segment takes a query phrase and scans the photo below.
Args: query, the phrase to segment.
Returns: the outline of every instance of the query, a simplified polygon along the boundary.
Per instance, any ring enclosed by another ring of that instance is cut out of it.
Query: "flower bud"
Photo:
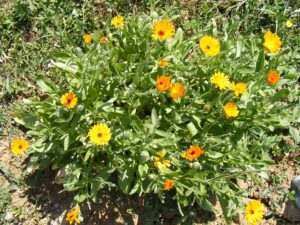
[[[192,164],[192,168],[193,168],[197,170],[201,170],[202,168],[201,164],[198,162],[193,162]]]
[[[140,155],[142,159],[146,161],[150,159],[150,156],[148,152],[146,151],[142,151]]]

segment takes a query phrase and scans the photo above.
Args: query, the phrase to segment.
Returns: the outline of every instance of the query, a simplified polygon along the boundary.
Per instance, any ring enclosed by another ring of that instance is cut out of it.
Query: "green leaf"
[[[134,175],[135,167],[131,164],[127,164],[127,168],[124,172],[119,174],[118,177],[118,184],[121,190],[125,193],[129,193],[132,186],[132,184],[134,180]]]
[[[69,146],[69,142],[70,138],[69,134],[66,134],[64,138],[64,149],[65,151],[68,150]]]
[[[196,201],[199,206],[200,207],[205,210],[209,211],[210,212],[214,212],[214,206],[206,199],[197,199]]]
[[[270,99],[272,101],[270,102],[275,102],[280,101],[288,97],[289,93],[289,90],[287,89],[283,89],[279,91]]]
[[[187,127],[189,131],[192,135],[193,136],[195,136],[198,132],[197,128],[195,126],[191,121],[188,125],[187,123]]]
[[[155,108],[153,108],[151,114],[152,125],[155,126],[156,126],[158,122],[158,118],[157,113]]]
[[[42,92],[47,93],[53,93],[57,92],[55,90],[54,84],[48,80],[44,79],[39,79],[38,81],[37,79],[37,84],[41,89]]]
[[[256,63],[256,67],[255,72],[259,72],[259,71],[263,70],[264,66],[264,61],[265,55],[264,50],[261,50],[260,55],[259,53],[258,59]]]
[[[85,157],[84,158],[84,162],[88,161],[88,160],[92,154],[92,151],[90,150],[89,149],[86,153]]]
[[[300,142],[300,133],[299,129],[293,128],[295,127],[290,127],[289,130],[289,132],[292,137],[295,141],[296,144],[299,144]]]

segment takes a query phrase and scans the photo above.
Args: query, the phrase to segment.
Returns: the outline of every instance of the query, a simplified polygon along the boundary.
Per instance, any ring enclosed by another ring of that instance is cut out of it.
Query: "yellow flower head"
[[[107,40],[107,37],[106,36],[102,36],[100,39],[100,43],[102,44],[106,44]]]
[[[168,179],[170,180],[166,180],[164,184],[164,190],[166,191],[170,191],[174,186],[174,180]]]
[[[78,208],[68,213],[66,217],[66,221],[68,221],[71,225],[74,221],[78,224],[80,224],[80,222],[78,218],[79,213],[79,209]]]
[[[187,150],[188,151],[184,153],[180,156],[187,159],[190,161],[192,161],[198,158],[203,154],[205,153],[204,150],[203,150],[198,146],[192,146]]]
[[[272,85],[274,85],[279,82],[280,78],[281,78],[280,76],[276,71],[272,70],[268,73],[267,78],[267,82]]]
[[[165,60],[160,60],[159,62],[159,66],[163,68],[169,66],[169,62]]]
[[[239,111],[237,106],[234,103],[230,102],[228,103],[223,107],[225,116],[227,119],[231,117],[237,117],[239,115]]]
[[[247,89],[247,84],[242,82],[239,82],[235,84],[233,81],[230,85],[230,89],[234,92],[235,96],[239,96],[237,95],[242,94],[246,93]]]
[[[14,139],[11,144],[11,150],[14,154],[18,155],[21,154],[29,148],[29,142],[24,139],[20,138],[16,138],[18,139]]]
[[[83,40],[85,44],[90,44],[92,40],[92,36],[90,34],[86,34],[83,36]]]
[[[165,19],[160,20],[156,21],[153,27],[152,32],[152,37],[157,40],[163,40],[172,38],[175,34],[175,28],[174,24],[170,21]]]
[[[215,72],[217,73],[213,74],[210,80],[211,82],[215,87],[215,88],[219,88],[220,90],[224,90],[228,88],[229,88],[230,84],[230,82],[228,76],[221,72]]]
[[[179,98],[184,96],[185,92],[185,90],[184,86],[180,83],[173,83],[171,86],[170,92],[170,96],[175,100]]]
[[[91,142],[97,145],[107,145],[109,141],[111,138],[111,132],[109,128],[106,124],[97,124],[90,128],[88,135],[89,135]]]
[[[158,169],[169,167],[171,165],[170,162],[172,161],[165,159],[163,159],[165,155],[165,152],[161,151],[160,151],[156,153],[156,156],[154,156],[154,166]]]
[[[163,76],[159,76],[157,79],[156,84],[156,89],[162,92],[164,92],[170,89],[171,83],[171,76],[161,75]]]
[[[291,28],[293,26],[293,22],[291,20],[287,20],[289,21],[286,21],[286,27]]]
[[[265,209],[263,204],[258,200],[253,200],[246,205],[245,216],[246,220],[252,225],[255,225],[262,220],[265,213]]]
[[[200,39],[199,46],[203,53],[207,56],[215,56],[219,54],[220,50],[220,44],[218,40],[210,36],[205,36]]]
[[[121,16],[116,16],[112,19],[111,24],[117,28],[122,28],[124,25],[124,18]]]
[[[268,31],[264,36],[264,41],[263,45],[265,49],[266,52],[270,52],[271,54],[275,54],[279,52],[281,48],[282,43],[279,36],[278,36],[270,31]]]
[[[72,108],[76,106],[78,102],[78,99],[74,93],[70,92],[69,92],[65,94],[61,97],[61,104],[65,106],[67,108]]]

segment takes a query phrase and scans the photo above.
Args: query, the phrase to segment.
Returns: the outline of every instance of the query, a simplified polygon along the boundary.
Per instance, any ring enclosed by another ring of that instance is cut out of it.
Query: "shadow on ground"
[[[89,204],[81,205],[81,213],[85,219],[79,224],[88,225],[94,225],[98,224],[105,225],[117,225],[126,224],[141,225],[164,224],[170,225],[183,223],[188,224],[201,223],[205,224],[210,221],[214,221],[217,217],[212,213],[200,210],[198,207],[183,208],[184,217],[180,216],[176,202],[169,196],[166,200],[166,204],[162,204],[156,196],[151,194],[139,197],[138,195],[129,196],[114,190],[104,190],[99,192],[99,202]],[[25,193],[29,202],[35,206],[41,214],[42,217],[41,224],[56,225],[60,224],[64,225],[68,224],[65,220],[67,211],[71,210],[74,196],[74,193],[64,191],[63,186],[54,183],[55,173],[51,170],[37,171],[26,177],[25,181],[28,188]]]

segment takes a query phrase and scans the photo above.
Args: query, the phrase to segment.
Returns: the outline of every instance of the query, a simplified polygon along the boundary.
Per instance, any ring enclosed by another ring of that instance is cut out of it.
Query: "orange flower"
[[[184,158],[189,159],[187,160],[192,161],[198,158],[206,152],[203,150],[198,146],[191,146],[187,151],[187,152],[182,154],[181,156]]]
[[[65,107],[71,109],[69,108],[74,108],[78,103],[78,99],[74,93],[70,92],[69,92],[65,94],[61,97],[61,104],[65,106]]]
[[[78,208],[68,213],[66,217],[66,221],[67,221],[71,224],[73,224],[74,220],[77,224],[80,224],[80,220],[78,219],[79,213],[80,212]]]
[[[227,119],[231,117],[237,117],[239,114],[239,110],[237,106],[233,103],[232,102],[228,102],[223,108],[224,109],[224,113],[226,118]]]
[[[170,89],[171,83],[170,84],[171,78],[171,76],[161,75],[163,76],[159,76],[157,79],[156,84],[156,89],[162,92],[164,92]]]
[[[168,180],[166,180],[164,184],[164,190],[166,191],[170,191],[174,186],[174,181],[170,179]]]
[[[272,85],[275,85],[280,79],[280,75],[275,71],[270,71],[268,74],[267,78],[267,82]]]
[[[100,43],[102,44],[106,44],[107,40],[107,37],[106,36],[102,36],[100,39]]]
[[[184,86],[180,83],[176,83],[178,82],[174,83],[171,86],[170,92],[170,96],[175,100],[183,96],[184,96],[185,92],[185,90]]]
[[[83,40],[85,44],[90,44],[92,40],[92,36],[90,34],[86,34],[83,36]]]

